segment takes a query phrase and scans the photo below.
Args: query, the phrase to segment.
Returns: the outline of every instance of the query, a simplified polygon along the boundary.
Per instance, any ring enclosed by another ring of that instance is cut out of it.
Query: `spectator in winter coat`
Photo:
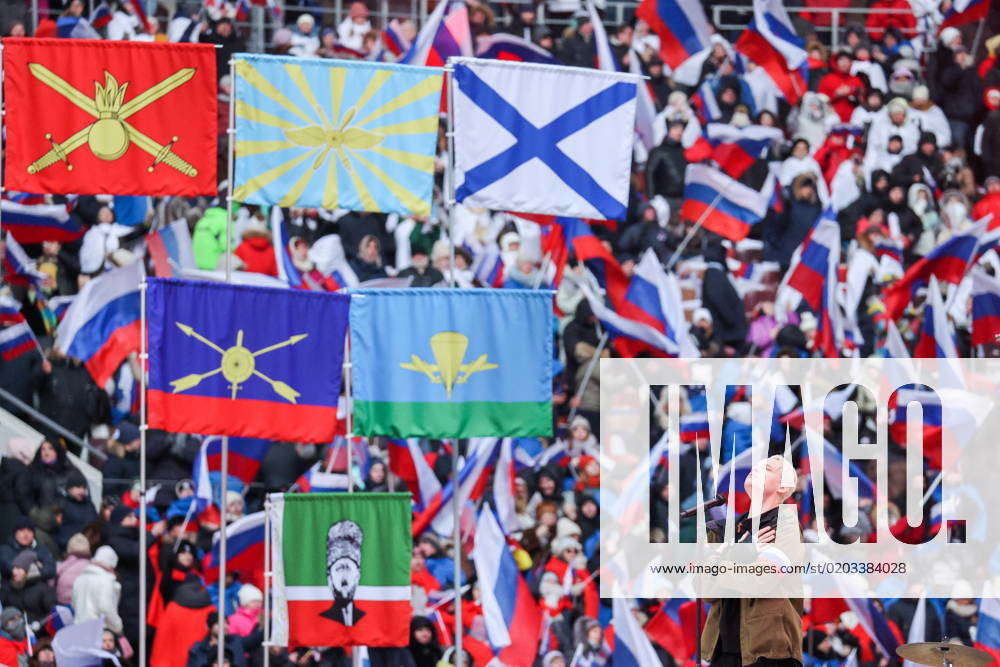
[[[106,545],[99,547],[90,563],[76,580],[73,586],[72,603],[75,614],[75,623],[103,617],[105,628],[116,633],[122,632],[123,624],[118,612],[122,591],[121,584],[117,581],[114,570],[118,563],[118,556],[111,547]]]
[[[883,92],[874,88],[869,90],[863,99],[861,105],[857,106],[852,113],[850,120],[851,124],[866,130],[870,127],[871,123],[883,107],[884,101],[884,96]]]
[[[92,426],[107,422],[110,409],[108,394],[96,385],[86,367],[79,360],[61,357],[51,358],[49,371],[45,374],[38,392],[39,408],[43,414],[81,438],[88,434]],[[57,434],[49,432],[52,442],[57,442]]]
[[[803,96],[800,106],[789,119],[789,128],[794,136],[806,139],[813,151],[822,145],[831,128],[840,121],[839,115],[830,108],[829,101],[825,95],[808,91]]]
[[[359,51],[363,50],[365,35],[372,31],[372,27],[369,17],[369,10],[363,2],[358,1],[351,3],[347,17],[340,24],[337,30],[338,40],[341,45]]]
[[[20,666],[25,663],[21,660],[22,656],[27,658],[28,646],[26,639],[26,626],[23,611],[15,607],[5,607],[0,614],[0,665]]]
[[[935,134],[927,130],[921,134],[917,151],[906,156],[893,168],[891,176],[894,183],[908,186],[913,183],[920,182],[937,187],[942,177],[943,164],[937,150],[938,146]]]
[[[216,660],[219,638],[219,625],[217,612],[213,611],[207,617],[208,634],[204,635],[204,639],[191,647],[187,657],[187,667],[211,667],[216,664]],[[231,667],[246,667],[245,653],[243,649],[243,642],[241,637],[227,634],[225,638],[225,646],[224,651]]]
[[[87,525],[97,520],[98,516],[92,500],[89,494],[87,481],[79,471],[73,470],[66,481],[66,495],[58,499],[58,505],[62,511],[62,520],[56,538],[61,553],[65,550],[70,537],[80,531]]]
[[[226,250],[226,210],[220,206],[214,206],[207,209],[202,217],[195,225],[192,237],[192,246],[197,268],[204,270],[215,270]]]
[[[818,92],[827,96],[833,109],[837,114],[842,122],[848,122],[859,102],[864,96],[865,86],[860,78],[851,74],[852,59],[850,54],[842,51],[835,55],[831,72],[820,81]]]
[[[867,17],[866,26],[871,40],[876,42],[881,41],[887,29],[894,28],[900,31],[907,37],[913,36],[916,32],[916,20],[911,7],[907,0],[876,0],[870,6],[874,11]],[[895,10],[891,13],[877,10]]]
[[[263,594],[259,589],[251,584],[244,584],[239,590],[238,597],[239,607],[227,620],[227,633],[243,637],[250,635],[259,623],[263,604]]]
[[[139,548],[138,517],[132,509],[124,505],[118,505],[111,512],[106,528],[108,545],[113,548],[118,557],[117,572],[122,591],[119,607],[119,615],[123,622],[123,633],[132,646],[137,646],[139,638],[139,564],[141,555]]]
[[[972,219],[979,220],[988,215],[993,214],[993,220],[1000,221],[1000,177],[996,176],[988,176],[985,180],[984,184],[986,193],[975,205],[972,210]]]
[[[103,491],[105,495],[119,496],[130,488],[133,479],[137,479],[140,473],[139,462],[139,451],[141,443],[139,429],[136,425],[128,421],[122,421],[112,436],[108,449],[111,454],[102,471],[103,479]]]
[[[577,24],[576,29],[563,39],[559,51],[559,58],[565,65],[580,67],[592,67],[596,60],[596,50],[593,29],[588,12],[580,10],[575,17]]]
[[[58,604],[67,605],[72,605],[73,584],[90,562],[91,552],[89,542],[83,534],[77,533],[70,538],[67,545],[67,557],[58,563],[57,568],[56,593]]]
[[[388,276],[382,265],[381,243],[376,235],[366,235],[360,241],[357,258],[349,262],[359,281],[365,281]]]
[[[48,581],[54,578],[56,573],[56,566],[52,555],[47,548],[37,542],[35,536],[35,524],[30,518],[22,516],[15,520],[13,536],[4,544],[0,546],[0,576],[5,577],[10,576],[15,558],[22,552],[26,550],[33,551],[42,565],[40,572],[42,579]]]
[[[936,138],[938,147],[948,146],[952,140],[951,128],[945,114],[941,108],[930,101],[929,90],[926,85],[919,85],[914,88],[912,99],[910,104],[911,108],[910,112],[924,132],[932,132]]]
[[[702,304],[711,314],[715,336],[725,345],[735,350],[741,350],[745,345],[748,328],[743,304],[730,277],[730,273],[726,265],[725,250],[720,242],[712,241],[706,246],[703,253],[707,266],[703,276],[702,293]]]
[[[205,636],[205,628],[210,615],[215,613],[209,595],[198,581],[190,581],[179,587],[173,601],[168,604],[159,620],[150,658],[150,667],[175,667],[187,664],[190,649]]]
[[[985,95],[987,112],[976,134],[976,153],[982,157],[984,173],[988,176],[1000,176],[1000,88],[990,88]]]
[[[288,53],[293,56],[310,58],[315,57],[320,45],[315,20],[312,15],[303,12],[298,18],[292,32],[291,45]]]
[[[950,52],[945,48],[939,49],[938,54],[941,58],[935,81],[937,93],[935,100],[940,106],[948,120],[951,131],[951,142],[964,147],[969,138],[971,124],[980,109],[981,81],[974,67],[974,59],[965,47],[959,46]]]
[[[414,616],[410,622],[410,632],[409,651],[416,667],[436,667],[443,654],[442,650],[438,642],[436,630],[433,623],[427,618],[423,616]]]
[[[647,193],[650,198],[656,195],[660,195],[668,199],[683,197],[685,173],[688,161],[684,154],[682,139],[686,125],[678,121],[673,121],[668,126],[667,135],[660,144],[650,152],[646,167],[646,177]]]
[[[905,100],[901,98],[894,98],[887,106],[884,114],[877,116],[870,127],[867,142],[866,163],[871,163],[875,168],[886,169],[885,161],[889,152],[889,139],[894,136],[899,136],[902,141],[901,155],[906,155],[916,150],[920,132],[919,125],[909,112],[909,108]]]
[[[243,230],[241,242],[233,252],[238,261],[234,261],[234,268],[249,272],[273,276],[278,276],[275,253],[271,238],[271,233],[264,223],[253,217]]]
[[[50,613],[55,603],[55,591],[42,577],[42,564],[34,550],[26,549],[18,554],[12,562],[9,579],[4,579],[0,587],[0,602],[5,607],[16,607],[25,612],[31,622],[42,620]]]

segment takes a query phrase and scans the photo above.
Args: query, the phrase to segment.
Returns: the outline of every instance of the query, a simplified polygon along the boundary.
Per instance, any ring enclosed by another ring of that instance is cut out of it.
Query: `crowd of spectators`
[[[700,77],[717,98],[722,124],[776,126],[783,135],[761,162],[781,183],[775,204],[747,240],[735,244],[700,230],[673,269],[681,280],[689,330],[702,356],[817,356],[816,319],[809,311],[776,318],[775,290],[794,253],[827,205],[838,211],[848,286],[844,309],[858,318],[862,355],[881,355],[886,333],[882,289],[938,245],[988,214],[1000,215],[1000,35],[965,28],[923,31],[911,15],[872,14],[863,22],[836,26],[839,48],[831,52],[828,16],[807,0],[815,12],[796,17],[808,54],[808,90],[791,106],[753,65],[739,62],[726,34],[718,34]],[[219,596],[224,597],[228,665],[258,665],[262,659],[262,573],[230,573],[223,585],[206,578],[203,564],[221,520],[217,507],[192,518],[192,466],[200,444],[199,436],[149,431],[146,474],[156,488],[148,516],[150,552],[139,553],[139,421],[121,377],[99,388],[80,363],[53,350],[53,329],[35,306],[40,297],[70,296],[105,270],[143,259],[144,236],[163,222],[186,220],[198,269],[216,270],[226,262],[225,187],[217,199],[154,199],[140,224],[120,224],[111,197],[79,196],[71,215],[88,229],[81,241],[26,246],[48,278],[43,294],[11,285],[45,351],[0,362],[0,387],[107,455],[101,468],[102,498],[92,498],[87,478],[68,455],[78,447],[2,399],[0,405],[36,426],[45,438],[38,447],[0,462],[0,664],[16,664],[28,633],[38,638],[30,664],[55,665],[47,639],[55,605],[72,605],[77,621],[103,617],[106,649],[124,664],[134,664],[140,632],[148,632],[153,665],[215,665]],[[598,356],[610,356],[583,288],[600,294],[601,285],[585,264],[572,257],[556,292],[558,353],[553,391],[555,438],[517,441],[523,467],[516,478],[517,562],[547,620],[538,665],[606,664],[610,603],[597,598],[598,480]],[[504,212],[456,206],[451,238],[456,247],[453,265],[440,185],[446,159],[442,128],[434,212],[422,218],[339,210],[288,209],[289,249],[298,269],[323,281],[331,246],[339,247],[358,281],[400,276],[415,286],[493,287],[473,270],[480,255],[496,251],[503,262],[502,288],[537,288],[548,274],[539,224]],[[698,87],[678,85],[658,56],[658,38],[641,19],[606,26],[619,70],[638,57],[657,109],[653,147],[637,141],[627,219],[591,228],[629,275],[648,248],[667,263],[694,222],[680,216],[686,171],[706,120],[692,99]],[[427,667],[448,661],[453,603],[439,598],[453,586],[453,543],[425,532],[413,546],[414,610],[408,647],[383,663]],[[339,24],[307,4],[288,6],[267,39],[267,51],[307,58],[385,58],[380,25],[364,2],[352,2]],[[473,38],[506,31],[547,49],[566,66],[595,67],[596,52],[590,15],[569,3],[550,2],[546,14],[569,21],[564,29],[541,24],[534,4],[467,2]],[[231,54],[245,50],[248,36],[235,3],[221,1],[173,12],[162,2],[144,27],[128,2],[112,2],[113,20],[101,31],[107,39],[169,40],[183,20],[194,22],[196,40],[217,44],[221,75]],[[857,665],[886,667],[896,656],[882,656],[850,610],[812,623],[808,610],[803,625],[804,662],[841,665],[856,648]],[[230,521],[260,509],[266,492],[287,490],[326,450],[314,445],[275,441],[254,483],[227,496],[224,511]],[[278,275],[268,212],[235,203],[234,267],[245,272]],[[952,599],[930,601],[925,639],[974,642],[978,595],[959,579]],[[463,621],[476,665],[486,638],[473,565],[463,551]],[[271,665],[349,665],[342,648],[270,647]],[[366,467],[353,471],[357,488],[379,492],[400,485],[388,475],[385,443],[372,439]],[[902,451],[895,448],[889,474],[890,517],[899,518],[906,482]],[[908,637],[916,601],[901,596],[879,602],[902,637]],[[658,468],[652,484],[653,540],[666,529],[667,477]],[[949,309],[961,356],[971,356],[968,298]],[[427,441],[420,445],[441,483],[452,474],[447,442]],[[139,624],[139,561],[150,559],[148,629]],[[920,327],[922,294],[896,324],[911,347]],[[220,79],[220,163],[223,167],[231,81]],[[748,404],[736,398],[727,407],[727,428],[743,434]],[[894,271],[876,256],[876,247],[887,240],[902,248],[902,264]],[[642,625],[663,614],[664,600],[641,600],[634,611]],[[693,653],[656,643],[663,665],[689,662]],[[841,526],[838,502],[824,503],[831,531],[866,530]],[[416,21],[408,18],[395,26],[408,41],[416,37]],[[693,502],[694,472],[681,476],[682,496]],[[85,8],[81,0],[70,0],[61,11],[81,16]],[[44,18],[34,34],[54,36],[55,22]],[[999,259],[992,252],[982,260],[987,271],[1000,273]],[[654,442],[667,426],[659,412],[652,421]],[[901,0],[877,0],[872,7],[909,8]],[[751,282],[737,273],[748,265],[763,277]],[[839,443],[839,421],[830,420],[828,440]],[[14,22],[5,34],[27,35],[25,22]],[[563,446],[565,456],[545,456]]]

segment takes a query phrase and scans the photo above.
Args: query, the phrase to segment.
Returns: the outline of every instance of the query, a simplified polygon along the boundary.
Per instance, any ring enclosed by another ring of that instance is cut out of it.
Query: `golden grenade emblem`
[[[111,162],[121,157],[127,150],[130,144],[129,132],[119,114],[129,82],[119,85],[115,77],[105,71],[105,85],[95,82],[96,93],[95,104],[99,119],[89,127],[88,144],[95,157]]]

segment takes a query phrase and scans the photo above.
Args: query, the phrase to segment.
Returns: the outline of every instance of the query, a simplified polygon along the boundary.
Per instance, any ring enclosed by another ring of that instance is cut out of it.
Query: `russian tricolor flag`
[[[542,614],[516,564],[506,542],[505,536],[489,504],[482,508],[477,525],[472,553],[478,579],[487,637],[498,657],[504,664],[517,665],[530,665],[535,659],[541,632]]]
[[[471,269],[476,279],[484,285],[496,288],[502,287],[505,279],[503,262],[499,251],[494,245],[485,249],[474,258]]]
[[[911,383],[901,386],[889,397],[888,404],[890,422],[889,433],[896,443],[905,448],[907,441],[907,423],[908,407],[910,403],[918,403],[922,414],[923,454],[929,465],[938,470],[942,469],[942,440],[943,410],[940,397],[934,390],[921,385]]]
[[[400,23],[398,19],[392,19],[382,33],[382,39],[381,39],[383,50],[392,54],[396,60],[409,49],[410,43],[402,36]]]
[[[560,284],[563,271],[571,253],[592,272],[600,285],[607,290],[613,301],[626,291],[628,284],[628,279],[619,263],[594,233],[588,221],[583,219],[520,213],[511,214],[537,223],[542,226],[542,251],[549,254],[550,259],[556,268],[555,278],[552,284],[556,287]]]
[[[924,308],[923,318],[919,337],[914,350],[914,357],[921,358],[957,358],[958,354],[951,325],[948,319],[947,315],[936,278],[932,274],[927,290],[927,298]]]
[[[0,356],[6,361],[10,361],[34,349],[40,349],[31,328],[25,320],[20,322],[0,329]]]
[[[144,278],[142,262],[137,261],[127,266],[110,271],[88,282],[69,308],[57,331],[57,349],[67,356],[83,361],[97,385],[103,387],[129,353],[138,351],[140,335],[140,300],[139,285]]]
[[[348,474],[325,472],[321,466],[321,462],[317,462],[298,478],[293,487],[295,491],[304,493],[327,492],[339,492],[348,490]]]
[[[2,273],[3,281],[12,285],[33,286],[40,290],[47,276],[37,270],[35,262],[29,258],[14,236],[7,234],[5,241],[5,248],[2,260]]]
[[[107,3],[103,0],[94,7],[90,17],[90,23],[95,29],[100,29],[108,25],[112,19],[112,13]]]
[[[765,186],[765,194],[733,179],[721,171],[702,164],[691,164],[687,167],[685,178],[684,201],[681,212],[682,218],[694,222],[701,220],[704,228],[733,241],[740,241],[748,235],[752,227],[764,218],[768,210],[769,188]]]
[[[239,572],[243,581],[262,581],[264,568],[265,542],[265,514],[263,511],[244,516],[226,526],[227,546],[227,572]],[[217,532],[214,537],[211,551],[205,560],[205,576],[207,583],[218,581],[220,561],[220,537]]]
[[[1000,662],[1000,599],[983,597],[980,601],[975,643],[975,647],[987,652],[993,656],[995,662]]]
[[[505,33],[497,33],[497,34],[485,36],[478,41],[478,49],[477,57],[482,58],[521,62],[528,62],[546,64],[560,64],[549,51],[525,39]]]
[[[254,480],[271,445],[271,441],[254,438],[230,437],[228,444],[228,465],[229,489],[239,491]],[[202,443],[205,453],[204,459],[207,463],[210,481],[214,484],[221,481],[222,457],[222,436],[208,436]],[[195,461],[196,471],[194,477],[198,479],[197,469],[200,459]]]
[[[980,20],[986,17],[989,13],[992,0],[955,0],[944,14],[944,19],[940,25],[940,29],[952,26],[960,26]]]
[[[735,43],[735,48],[765,70],[787,101],[793,105],[797,104],[806,90],[805,80],[800,70],[807,58],[803,40],[795,33],[786,9],[780,0],[754,0],[754,17]]]
[[[711,30],[702,5],[698,0],[643,0],[636,10],[636,17],[647,23],[660,39],[660,59],[674,71],[690,58],[710,47]]]
[[[459,505],[463,507],[468,500],[476,501],[482,496],[499,454],[501,440],[496,438],[472,438],[469,442],[468,454],[458,473]],[[455,485],[454,477],[427,504],[424,510],[417,515],[413,522],[413,535],[419,535],[429,527],[439,535],[451,535],[453,515],[450,511],[441,512],[443,508],[450,504]]]
[[[186,220],[180,219],[147,237],[147,248],[153,263],[154,272],[157,277],[165,278],[174,277],[174,267],[182,269],[196,269],[191,237]]]
[[[468,20],[468,11],[464,1],[444,0],[435,8],[418,34],[416,39],[400,62],[405,64],[443,67],[451,56],[474,57],[474,52],[471,33]]]
[[[417,439],[388,439],[388,447],[390,470],[405,483],[416,501],[417,509],[421,511],[429,505],[434,497],[441,492],[441,486],[425,456],[421,450]]]
[[[912,299],[917,289],[927,285],[930,277],[934,276],[940,281],[956,285],[960,283],[979,245],[981,237],[987,225],[987,221],[981,221],[960,234],[951,237],[911,266],[901,279],[885,290],[884,299],[887,317],[894,320],[898,319]]]
[[[4,326],[14,324],[25,321],[24,315],[20,312],[22,307],[20,303],[12,297],[6,294],[0,294],[0,325]]]
[[[614,629],[614,646],[612,656],[612,662],[615,667],[640,667],[660,664],[661,662],[646,633],[639,624],[631,608],[630,601],[617,596],[613,600],[612,613],[612,621]]]
[[[999,342],[997,338],[1000,334],[1000,280],[981,271],[975,271],[973,275],[972,306],[972,329],[971,344],[976,345],[995,344]]]
[[[882,612],[877,608],[873,599],[847,598],[846,601],[851,610],[855,612],[860,623],[869,636],[873,640],[885,657],[892,659],[896,656],[895,649],[903,643],[898,629],[894,627]]]
[[[716,162],[723,171],[733,178],[737,179],[762,157],[775,141],[780,141],[784,136],[779,128],[756,125],[740,128],[721,123],[709,123],[706,128],[704,140],[709,144],[709,157]]]
[[[0,202],[0,213],[2,213],[3,225],[20,243],[39,243],[45,241],[54,241],[67,242],[76,240],[82,237],[85,231],[77,221],[71,218],[66,204],[25,203],[11,200],[4,197]]]

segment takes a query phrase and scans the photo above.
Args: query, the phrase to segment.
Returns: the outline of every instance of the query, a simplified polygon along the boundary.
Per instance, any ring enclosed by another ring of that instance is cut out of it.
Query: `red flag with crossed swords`
[[[18,191],[60,194],[168,195],[193,196],[217,193],[217,77],[214,51],[211,45],[159,44],[95,40],[34,39],[4,39],[3,48],[4,99],[6,106],[7,152],[3,186]]]

